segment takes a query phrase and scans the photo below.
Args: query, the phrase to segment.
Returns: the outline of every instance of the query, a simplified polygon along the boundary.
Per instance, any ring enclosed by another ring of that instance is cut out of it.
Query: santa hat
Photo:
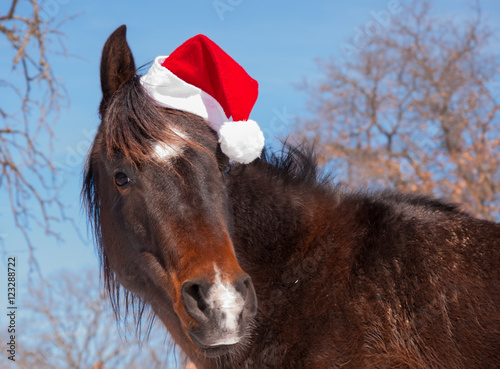
[[[218,46],[204,35],[197,35],[184,43],[169,56],[161,56],[156,58],[148,73],[141,78],[142,85],[156,102],[163,106],[181,110],[195,114],[205,119],[209,126],[218,133],[219,141],[222,150],[232,161],[247,164],[259,157],[264,145],[264,136],[256,122],[248,119],[258,94],[258,83],[247,74],[245,70]],[[234,121],[227,121],[231,116]]]

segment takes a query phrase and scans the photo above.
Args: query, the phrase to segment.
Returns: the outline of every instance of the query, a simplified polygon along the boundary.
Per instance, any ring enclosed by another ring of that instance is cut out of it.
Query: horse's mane
[[[266,147],[261,156],[260,162],[266,165],[266,173],[272,177],[279,177],[285,185],[290,184],[298,184],[314,188],[322,187],[327,188],[331,188],[331,174],[326,172],[319,167],[315,147],[304,144],[293,145],[286,139],[278,151],[272,151]]]
[[[367,202],[383,204],[391,207],[396,211],[407,211],[412,208],[416,211],[425,211],[425,213],[445,213],[450,216],[454,214],[463,214],[464,212],[460,205],[431,195],[402,192],[394,188],[372,189],[361,187],[351,187],[340,182],[334,182],[332,171],[326,171],[318,165],[317,152],[314,147],[304,144],[294,145],[284,140],[280,150],[276,151],[265,149],[260,159],[251,164],[258,167],[258,172],[267,177],[264,183],[270,178],[279,179],[281,186],[295,185],[302,188],[308,192],[315,192],[319,191],[327,196],[334,194],[343,198],[349,198],[360,203]]]
[[[96,188],[96,179],[92,162],[89,157],[84,174],[84,181],[82,190],[83,206],[84,207],[91,226],[91,231],[93,235],[97,249],[101,267],[100,272],[101,282],[110,299],[112,308],[115,315],[116,320],[120,321],[123,315],[126,319],[131,311],[136,327],[137,333],[141,336],[143,315],[147,311],[148,317],[146,327],[146,335],[150,333],[155,317],[143,299],[120,286],[120,285],[105,253],[102,238],[100,215],[100,198]]]

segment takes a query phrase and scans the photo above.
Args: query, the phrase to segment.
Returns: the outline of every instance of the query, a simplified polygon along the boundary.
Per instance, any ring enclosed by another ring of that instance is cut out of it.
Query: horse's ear
[[[122,25],[111,34],[104,46],[101,60],[100,71],[101,86],[103,95],[99,109],[99,114],[103,117],[108,103],[115,92],[126,82],[134,77],[136,70],[133,56],[126,39],[126,26]]]

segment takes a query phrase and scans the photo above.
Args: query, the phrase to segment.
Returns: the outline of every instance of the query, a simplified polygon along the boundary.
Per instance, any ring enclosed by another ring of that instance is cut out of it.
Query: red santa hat
[[[264,136],[256,122],[248,118],[258,96],[258,83],[247,74],[245,70],[217,45],[204,35],[197,35],[184,43],[169,56],[161,56],[156,58],[148,73],[141,78],[142,85],[148,92],[160,105],[181,110],[195,114],[205,119],[209,126],[218,133],[219,141],[222,150],[232,161],[247,164],[259,157],[264,145]],[[231,116],[234,121],[227,121]]]

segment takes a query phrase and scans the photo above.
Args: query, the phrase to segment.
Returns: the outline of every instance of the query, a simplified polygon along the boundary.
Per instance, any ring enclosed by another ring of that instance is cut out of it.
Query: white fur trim
[[[159,56],[155,60],[147,74],[141,77],[140,81],[142,85],[153,99],[163,106],[180,110],[192,113],[204,118],[212,129],[218,132],[220,128],[227,118],[222,107],[216,99],[199,88],[188,83],[179,78],[166,68],[161,65],[168,56]]]
[[[251,119],[247,121],[228,121],[223,124],[219,131],[219,144],[220,142],[222,152],[228,156],[232,160],[239,163],[247,164],[259,157],[263,149],[265,140],[264,136],[257,123]]]

